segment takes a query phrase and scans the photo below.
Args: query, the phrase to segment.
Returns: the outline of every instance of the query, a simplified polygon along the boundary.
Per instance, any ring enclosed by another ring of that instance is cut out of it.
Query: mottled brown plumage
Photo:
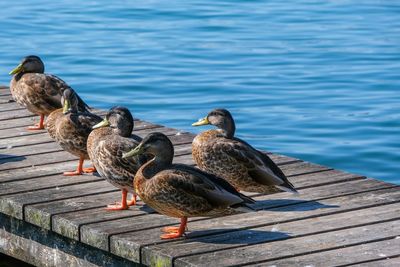
[[[182,219],[181,227],[166,230],[169,234],[163,235],[162,238],[175,238],[181,236],[183,227],[186,223],[186,218],[190,217],[205,216],[217,216],[237,212],[235,209],[250,210],[245,203],[254,203],[252,199],[239,193],[227,182],[223,179],[211,174],[205,172],[197,168],[182,164],[172,164],[174,152],[173,146],[170,140],[163,133],[152,133],[143,139],[141,143],[133,150],[124,156],[127,157],[143,153],[148,153],[154,155],[154,158],[149,161],[140,168],[135,176],[135,188],[137,193],[144,202],[157,211],[165,215]]]
[[[200,121],[193,124],[195,126],[211,124],[219,129],[206,131],[196,136],[192,144],[192,154],[196,163],[201,169],[214,174],[223,178],[233,185],[237,189],[249,192],[270,193],[278,192],[282,190],[296,192],[293,186],[277,165],[266,155],[260,152],[244,141],[238,138],[234,137],[235,125],[231,114],[226,109],[217,109],[210,112],[207,117]]]
[[[148,160],[149,156],[143,155],[137,156],[132,159],[126,159],[122,158],[122,154],[136,147],[142,138],[131,134],[134,125],[133,118],[129,110],[123,107],[115,107],[110,110],[106,116],[103,125],[99,125],[100,128],[95,128],[89,136],[87,146],[90,157],[99,174],[116,187],[122,190],[123,194],[129,192],[134,194],[133,181],[135,175],[140,166]],[[127,209],[126,200],[122,200],[121,206],[110,206],[109,209]]]
[[[87,111],[83,112],[78,111],[78,101],[76,93],[70,88],[63,91],[62,103],[64,101],[64,109],[59,109],[52,112],[49,116],[46,122],[46,126],[49,133],[64,150],[80,158],[80,162],[76,172],[66,172],[65,175],[69,175],[80,174],[86,171],[81,167],[84,159],[89,159],[86,143],[93,126],[102,120],[100,117]],[[93,172],[93,170],[89,168],[89,172]]]
[[[40,126],[27,128],[32,130],[39,129],[43,129],[43,118],[48,115],[53,111],[57,109],[62,108],[61,99],[63,91],[71,87],[62,80],[56,76],[44,73],[44,65],[40,58],[36,56],[29,56],[24,58],[21,62],[10,74],[14,74],[14,75],[10,83],[10,89],[13,97],[16,102],[25,107],[31,112],[41,116]],[[79,102],[78,107],[80,111],[85,111],[88,107],[78,95]]]

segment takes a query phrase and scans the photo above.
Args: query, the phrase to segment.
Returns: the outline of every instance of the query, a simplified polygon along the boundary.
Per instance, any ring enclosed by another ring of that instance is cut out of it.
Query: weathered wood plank
[[[399,189],[385,189],[369,192],[335,197],[321,201],[311,201],[285,206],[280,206],[278,201],[278,208],[271,207],[266,210],[259,211],[253,215],[245,214],[233,215],[228,217],[211,219],[206,221],[192,221],[189,225],[189,240],[194,242],[201,237],[206,238],[211,234],[217,235],[216,240],[223,234],[231,232],[235,230],[245,230],[251,227],[260,227],[293,221],[302,220],[341,212],[354,210],[399,201],[400,195]],[[156,255],[146,250],[158,249],[149,246],[165,243],[158,238],[161,232],[161,227],[158,228],[136,232],[120,234],[111,236],[110,241],[110,251],[115,254],[136,261],[141,260],[140,250],[143,254],[150,253]],[[213,243],[209,242],[206,247],[198,247],[199,251],[209,251],[218,249],[218,247],[223,248],[232,243],[225,243],[217,241]],[[189,246],[182,254],[188,251],[193,251],[197,246]],[[142,255],[143,260],[148,256]],[[181,241],[167,241],[172,243]],[[166,263],[171,262],[169,258]]]
[[[281,260],[271,261],[255,264],[249,266],[263,266],[267,265],[284,266],[325,266],[328,262],[330,266],[335,266],[351,264],[353,263],[367,261],[384,260],[393,256],[398,256],[400,253],[400,238],[395,238],[391,239],[359,245],[331,250],[290,258],[286,258]],[[377,261],[374,266],[382,266]],[[398,261],[399,265],[400,261]]]
[[[375,261],[366,262],[362,262],[354,264],[348,265],[343,265],[343,267],[345,266],[360,267],[378,267],[376,266],[383,267],[396,267],[400,266],[400,255],[395,256],[397,257],[383,259]]]
[[[46,131],[27,131],[25,126],[21,128],[16,128],[0,130],[0,148],[5,148],[10,145],[14,147],[17,146],[27,146],[32,144],[36,144],[48,141],[49,140],[53,140],[49,136]],[[149,123],[145,121],[135,121],[136,125],[137,125],[133,132],[143,132],[148,131],[151,129],[157,130],[159,129],[166,132],[168,134],[172,135],[171,129],[176,131],[173,133],[177,133],[178,131],[174,129],[168,128],[158,125]]]
[[[26,113],[24,113],[20,115],[19,116],[18,111],[9,112],[4,112],[9,115],[1,115],[4,116],[9,116],[9,118],[7,117],[3,117],[0,121],[0,129],[6,129],[19,127],[28,126],[32,125],[33,122],[38,122],[40,117],[34,114],[30,113],[24,114]],[[106,111],[102,110],[94,109],[90,111],[95,114],[101,115],[106,113]],[[23,111],[26,112],[28,111]]]
[[[37,116],[26,109],[18,109],[16,110],[11,110],[7,112],[0,112],[0,121],[13,120],[13,119],[24,118],[28,117]]]
[[[0,121],[0,130],[4,129],[8,129],[20,127],[25,127],[33,125],[34,123],[38,123],[39,121],[39,117],[37,116],[33,116],[35,117],[28,117],[15,119],[11,119],[3,121]],[[41,130],[44,131],[46,130]]]
[[[43,165],[53,163],[77,160],[79,159],[75,156],[60,149],[53,149],[55,150],[43,151],[37,154],[33,149],[33,152],[29,154],[21,156],[10,154],[3,154],[3,159],[0,159],[0,171],[13,170],[26,167],[33,166]],[[41,149],[46,146],[58,146],[54,143],[45,144],[36,145]],[[183,142],[180,144],[175,145],[180,146],[190,145],[190,142]],[[177,155],[176,159],[179,160],[182,155]],[[12,149],[9,151],[13,151]]]
[[[116,190],[112,185],[105,181],[97,181],[93,182],[81,184],[43,190],[24,193],[9,196],[0,198],[0,212],[19,219],[24,219],[24,213],[23,211],[25,206],[40,203],[62,199],[66,199],[85,195],[96,194]],[[42,225],[38,220],[38,216],[32,216],[32,218],[25,218],[28,221],[36,225]],[[80,177],[76,177],[78,181]]]
[[[25,107],[19,105],[14,102],[8,102],[10,103],[5,103],[1,105],[0,113],[1,112],[6,112],[15,110],[19,110],[26,109]]]
[[[105,192],[93,195],[84,196],[80,196],[64,200],[56,200],[44,203],[30,205],[25,207],[25,214],[35,214],[38,219],[37,221],[41,223],[41,227],[54,230],[59,229],[59,233],[63,233],[68,237],[78,240],[79,239],[71,236],[77,236],[78,227],[79,223],[76,227],[74,223],[68,220],[64,220],[61,216],[64,213],[71,212],[74,214],[83,212],[86,210],[91,211],[97,209],[103,209],[107,204],[111,204],[121,200],[121,192],[115,188],[115,191],[109,192]],[[113,214],[124,214],[128,213],[134,215],[135,209],[132,208],[127,211],[119,212],[110,212]],[[58,218],[63,222],[59,225],[52,225],[52,218]],[[56,215],[60,214],[60,217]]]
[[[68,239],[49,231],[31,225],[31,224],[0,214],[1,227],[0,230],[0,252],[37,266],[86,266],[105,266],[109,267],[132,266],[139,266],[139,265],[106,252],[85,245],[76,241]]]
[[[176,222],[176,218],[170,218],[156,214],[150,214],[142,222],[140,218],[131,219],[130,218],[107,222],[108,223],[98,223],[84,226],[81,230],[81,241],[91,245],[103,249],[108,250],[108,237],[122,232],[135,231],[139,229],[145,229],[159,227]],[[288,200],[284,198],[291,195],[288,193],[280,193],[269,196],[265,195],[253,198],[258,202],[254,205],[258,209],[272,208],[280,206],[308,201],[314,199],[325,198],[339,196],[343,194],[353,193],[362,191],[385,187],[383,183],[379,182],[363,180],[365,181],[356,181],[347,183],[343,188],[339,188],[335,185],[330,185],[321,187],[315,192],[309,189],[304,189],[301,193],[301,198]],[[212,225],[216,228],[215,233],[219,232],[223,232],[235,225],[235,228],[251,227],[256,225],[263,221],[260,217],[255,214],[250,217],[248,214],[241,214],[243,221],[237,218],[241,216],[229,216],[222,219],[211,219],[204,223],[200,223],[203,231],[205,226],[207,230]],[[278,201],[271,201],[271,199],[277,199]],[[230,221],[232,217],[235,221]],[[154,241],[159,241],[157,237]],[[287,201],[281,201],[282,198]],[[150,216],[155,218],[149,218]]]
[[[161,244],[154,247],[152,246],[143,249],[142,255],[143,263],[148,265],[152,265],[155,259],[163,261],[170,258],[172,264],[172,257],[175,259],[186,256],[214,251],[230,250],[237,248],[274,241],[290,239],[344,229],[350,229],[358,226],[379,223],[383,221],[388,221],[399,217],[398,211],[400,211],[400,202],[393,204],[370,208],[354,211],[344,212],[331,215],[303,220],[265,226],[257,228],[251,228],[229,234],[205,237],[194,240],[181,241],[174,244],[170,243]]]
[[[0,183],[3,182],[32,179],[34,178],[52,175],[61,174],[63,171],[76,169],[77,163],[76,159],[71,161],[65,161],[43,165],[35,166],[31,166],[14,169],[0,171]],[[85,167],[90,167],[90,161],[85,161]]]
[[[212,256],[208,254],[197,255],[176,259],[175,266],[205,266],[209,265],[220,266],[224,266],[248,263],[250,261],[254,262],[270,260],[313,252],[318,252],[322,250],[334,249],[347,246],[357,245],[362,243],[380,239],[394,237],[394,233],[400,231],[400,221],[397,220],[358,227],[342,230],[319,234],[303,237],[254,245],[228,250],[212,252]],[[239,258],[237,255],[241,255]]]
[[[0,196],[2,196],[39,190],[61,187],[62,186],[95,181],[100,181],[104,179],[100,177],[93,175],[83,175],[78,178],[76,177],[57,175],[53,175],[49,176],[45,176],[39,177],[35,179],[19,180],[6,183],[2,183],[0,186]]]

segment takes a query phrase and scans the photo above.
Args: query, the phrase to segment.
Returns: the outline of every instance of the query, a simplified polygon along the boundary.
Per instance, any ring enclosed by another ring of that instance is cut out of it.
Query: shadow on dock
[[[258,201],[254,204],[254,208],[258,210],[266,210],[288,212],[299,211],[299,212],[330,208],[338,208],[341,206],[335,205],[327,205],[315,200],[290,199],[273,199],[271,200],[264,200]]]
[[[20,156],[8,154],[0,154],[0,165],[5,163],[12,162],[16,162],[25,160],[27,158],[24,156]]]

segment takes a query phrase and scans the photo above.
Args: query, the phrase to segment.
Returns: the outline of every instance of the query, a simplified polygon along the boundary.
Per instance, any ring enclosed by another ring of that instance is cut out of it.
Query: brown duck
[[[182,164],[172,164],[174,153],[174,149],[170,140],[163,133],[151,133],[143,139],[141,143],[134,149],[123,156],[125,158],[146,153],[154,155],[152,159],[143,165],[136,173],[134,182],[136,191],[140,198],[148,205],[159,213],[172,217],[181,218],[181,223],[179,227],[166,227],[162,230],[166,233],[160,236],[163,239],[169,239],[181,237],[185,231],[188,217],[209,216],[217,216],[225,214],[230,214],[236,211],[248,211],[252,210],[246,205],[255,202],[252,199],[236,191],[236,189],[223,179],[194,167]]]
[[[115,205],[108,205],[107,210],[123,210],[136,203],[136,195],[133,186],[133,180],[136,173],[141,165],[151,158],[150,156],[144,155],[137,156],[132,159],[126,159],[122,158],[122,154],[136,147],[140,142],[142,138],[131,134],[134,126],[134,121],[131,113],[127,108],[118,106],[110,109],[103,121],[93,127],[94,129],[89,136],[87,146],[90,157],[99,174],[116,187],[122,190],[122,202]],[[133,194],[132,200],[127,203],[127,193],[129,192]]]
[[[235,123],[232,116],[228,110],[224,109],[215,109],[209,113],[206,117],[191,125],[196,126],[212,124],[219,129],[209,130],[201,133],[194,138],[192,145],[192,155],[197,165],[203,170],[214,174],[223,178],[233,185],[236,189],[249,192],[270,193],[278,192],[282,190],[297,193],[297,191],[277,165],[265,154],[260,152],[244,141],[238,138],[234,137],[235,131]]]
[[[26,56],[17,67],[12,70],[9,74],[14,75],[10,83],[10,88],[12,96],[17,103],[26,107],[31,112],[40,116],[40,120],[37,125],[28,127],[28,130],[37,130],[44,129],[44,117],[48,115],[54,110],[62,108],[61,99],[64,90],[71,87],[62,80],[56,76],[44,73],[44,65],[41,59],[37,56]],[[81,111],[86,111],[88,107],[78,95],[78,109]]]
[[[63,109],[58,109],[52,112],[48,117],[46,121],[46,127],[49,134],[64,150],[80,158],[76,171],[62,173],[67,176],[80,175],[83,173],[90,173],[96,170],[93,168],[83,168],[84,159],[89,159],[86,146],[87,139],[94,125],[102,121],[102,118],[88,111],[80,112],[78,109],[79,99],[74,90],[70,88],[66,88],[63,92],[62,101],[63,105]]]

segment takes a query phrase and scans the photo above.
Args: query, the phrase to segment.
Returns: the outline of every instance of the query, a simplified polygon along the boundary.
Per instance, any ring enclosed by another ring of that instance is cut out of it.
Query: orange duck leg
[[[92,173],[96,171],[95,167],[85,168],[83,168],[84,158],[82,155],[79,160],[78,166],[76,170],[77,171],[73,171],[65,172],[62,174],[65,176],[72,176],[81,175],[83,173]]]
[[[33,126],[28,126],[27,129],[30,130],[40,130],[44,129],[44,115],[42,114],[40,115],[40,119],[39,123]]]
[[[125,210],[129,209],[129,207],[127,201],[127,190],[123,189],[122,190],[122,198],[121,203],[118,203],[110,205],[107,206],[106,210],[112,211],[117,210]]]
[[[180,226],[178,227],[165,227],[161,230],[167,233],[162,235],[161,234],[161,239],[173,239],[181,237],[185,232],[187,225],[187,217],[182,217],[181,220]]]

